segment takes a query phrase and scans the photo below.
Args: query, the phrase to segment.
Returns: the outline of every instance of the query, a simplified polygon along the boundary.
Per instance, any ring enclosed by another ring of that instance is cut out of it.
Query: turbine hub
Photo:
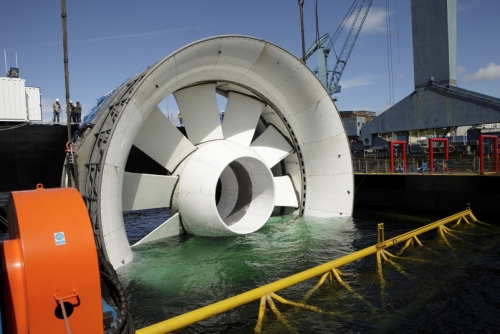
[[[273,210],[275,193],[272,173],[263,160],[253,149],[231,141],[214,141],[203,144],[187,159],[179,175],[179,182],[174,195],[174,202],[177,201],[177,205],[173,204],[172,209],[177,209],[181,216],[183,227],[191,234],[207,236],[226,236],[251,233],[261,228],[269,218]]]

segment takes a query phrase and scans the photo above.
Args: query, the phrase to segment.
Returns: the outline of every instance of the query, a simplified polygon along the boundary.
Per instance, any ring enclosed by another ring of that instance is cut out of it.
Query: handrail
[[[381,242],[377,244],[363,249],[329,262],[282,279],[226,299],[169,319],[143,328],[136,331],[137,334],[153,334],[170,333],[188,326],[192,324],[248,303],[262,298],[274,293],[312,278],[334,271],[335,275],[335,269],[370,255],[377,253],[377,257],[379,260],[380,252],[384,252],[386,248],[393,246],[436,228],[440,228],[444,224],[463,219],[468,222],[466,217],[469,216],[472,221],[478,221],[474,216],[469,207],[466,210],[456,214],[387,240]]]

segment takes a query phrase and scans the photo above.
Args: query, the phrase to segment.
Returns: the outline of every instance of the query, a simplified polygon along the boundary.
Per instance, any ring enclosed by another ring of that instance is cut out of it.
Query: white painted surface
[[[183,231],[180,224],[180,218],[179,213],[177,213],[171,217],[155,229],[142,239],[133,245],[131,246],[134,247],[146,243],[159,240],[164,238],[173,236],[178,235]]]
[[[41,96],[39,87],[25,87],[26,95],[27,112],[30,121],[42,121],[41,97]]]
[[[253,98],[234,92],[229,92],[227,104],[222,126],[224,137],[225,139],[235,141],[245,146],[250,146],[259,118],[265,106],[265,104]]]
[[[215,84],[206,84],[186,88],[175,92],[174,95],[181,113],[184,125],[188,137],[191,143],[196,144],[212,140],[223,139],[222,130],[220,122],[215,90]]]
[[[297,194],[290,177],[286,175],[287,176],[274,177],[275,193],[275,206],[298,207]]]
[[[167,95],[174,93],[181,109],[189,140],[193,146],[203,143],[222,142],[230,143],[229,137],[246,138],[240,142],[248,142],[246,131],[251,131],[247,114],[236,120],[242,127],[231,132],[220,124],[214,86],[230,83],[265,101],[275,114],[264,118],[282,131],[287,131],[286,135],[300,150],[290,153],[295,150],[272,125],[250,145],[250,149],[259,161],[265,158],[267,169],[285,159],[285,173],[290,175],[299,196],[300,213],[307,216],[332,217],[351,214],[353,202],[353,178],[349,147],[337,109],[325,90],[312,72],[299,60],[281,48],[260,39],[240,36],[224,36],[205,39],[182,48],[144,71],[142,80],[135,88],[126,107],[119,116],[106,152],[105,174],[101,184],[100,211],[105,248],[113,266],[118,267],[129,261],[132,256],[123,225],[122,210],[122,193],[123,171],[132,143],[138,141],[145,141],[146,150],[155,151],[154,147],[148,145],[147,135],[138,133],[145,131],[158,132],[160,128],[143,127],[151,113]],[[211,218],[201,214],[204,203],[201,207],[194,199],[215,190],[212,186],[230,162],[219,164],[220,156],[214,153],[190,172],[188,163],[180,177],[179,184],[184,178],[212,182],[195,195],[196,188],[191,189],[194,193],[186,203],[181,201],[182,196],[179,192],[179,212],[182,218],[186,216],[183,210],[189,210],[193,221],[209,224],[219,219],[215,199],[211,196]],[[154,156],[165,165],[171,160],[187,159],[198,154],[198,149],[185,156],[187,151],[177,152]],[[262,205],[274,204],[274,196],[255,196]],[[267,182],[261,182],[255,193],[265,190]],[[234,233],[246,233],[252,229],[244,228],[238,231],[235,227]],[[218,172],[204,172],[215,166]],[[242,159],[249,154],[238,151]],[[251,114],[257,114],[256,109],[251,108]],[[247,170],[252,169],[249,158]],[[231,207],[231,200],[227,198],[227,204]]]
[[[169,171],[172,172],[185,157],[195,150],[195,146],[170,122],[156,105],[140,129],[134,141],[134,145]]]
[[[259,156],[251,149],[235,142],[227,141],[214,141],[201,146],[189,157],[179,179],[178,194],[178,209],[181,214],[183,225],[188,233],[205,236],[224,236],[251,233],[261,228],[271,215],[274,205],[274,187],[272,173]],[[222,192],[218,208],[216,204],[216,187],[219,179],[224,172],[228,177],[222,177]],[[228,165],[236,163],[236,167],[232,167],[232,172],[227,171]],[[219,212],[220,207],[222,211],[222,218]]]
[[[4,77],[0,77],[0,120],[5,121],[23,121],[27,120],[25,81],[24,79]]]
[[[178,179],[178,176],[166,176],[146,174],[131,173],[125,172],[123,180],[122,205],[122,210],[124,211],[150,209],[155,208],[169,207],[174,187]]]
[[[256,139],[252,142],[251,147],[253,149],[260,155],[262,156],[267,165],[271,168],[293,151],[293,149],[288,142],[278,130],[273,126],[268,126],[264,133],[263,133]]]

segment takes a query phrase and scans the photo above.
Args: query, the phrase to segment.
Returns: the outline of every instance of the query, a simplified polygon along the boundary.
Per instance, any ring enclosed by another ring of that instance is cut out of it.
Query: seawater
[[[268,308],[262,333],[331,333],[336,332],[361,333],[490,332],[497,332],[500,324],[500,227],[496,225],[469,225],[462,223],[454,229],[454,236],[448,236],[449,245],[433,230],[419,237],[425,247],[411,247],[391,263],[383,263],[383,280],[379,274],[374,255],[342,267],[343,278],[352,291],[337,283],[325,283],[306,302],[328,312],[321,314],[275,302],[288,324],[287,328]],[[387,239],[445,217],[416,215],[402,212],[384,212],[366,211],[355,213],[353,217],[326,219],[303,218],[288,216],[271,218],[262,229],[250,235],[214,238],[191,236],[174,237],[143,245],[134,249],[134,261],[118,270],[127,291],[135,326],[139,328],[179,315],[324,263],[377,243],[377,223],[384,222]],[[260,303],[256,301],[188,327],[182,333],[253,333]],[[131,244],[169,217],[167,210],[150,210],[126,213],[124,219]],[[319,277],[281,291],[277,294],[293,301],[301,301],[306,293],[318,282]],[[389,252],[396,253],[402,245],[389,248]]]

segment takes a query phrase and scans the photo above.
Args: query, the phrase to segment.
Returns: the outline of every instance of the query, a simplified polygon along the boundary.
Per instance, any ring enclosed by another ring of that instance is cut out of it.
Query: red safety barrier
[[[394,145],[398,145],[396,144],[402,145],[403,165],[403,169],[405,173],[406,171],[406,142],[404,141],[399,141],[395,140],[389,142],[390,160],[390,170],[392,174],[395,170],[394,165]]]
[[[498,159],[499,155],[498,144],[498,136],[494,135],[487,135],[481,134],[479,140],[479,144],[480,166],[480,174],[484,174],[484,139],[493,139],[494,151],[494,172],[498,174]]]
[[[429,158],[430,172],[432,173],[434,170],[434,158],[433,143],[436,142],[445,142],[445,159],[447,162],[449,158],[449,154],[448,139],[446,138],[429,138]],[[444,171],[449,171],[447,167]]]

